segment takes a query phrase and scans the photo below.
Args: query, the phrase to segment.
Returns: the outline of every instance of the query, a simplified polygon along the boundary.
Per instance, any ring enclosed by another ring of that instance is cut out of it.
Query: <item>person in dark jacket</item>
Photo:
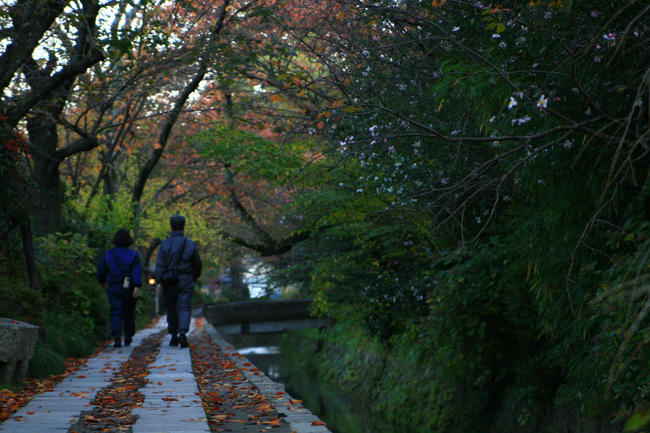
[[[168,331],[171,336],[170,345],[175,346],[179,345],[184,348],[188,346],[186,335],[189,331],[189,326],[191,318],[191,303],[195,282],[201,274],[202,264],[196,244],[190,239],[184,236],[185,218],[179,214],[175,214],[170,219],[171,235],[161,243],[157,258],[155,272],[156,280],[160,282],[157,290],[162,291],[165,302],[167,313]],[[169,273],[175,267],[177,278],[172,282],[165,282]]]
[[[128,231],[120,228],[115,234],[113,240],[115,247],[104,252],[97,266],[97,279],[107,291],[110,308],[110,317],[111,333],[114,340],[114,347],[118,348],[122,346],[122,326],[124,330],[124,345],[129,346],[135,331],[135,306],[142,283],[141,272],[141,261],[138,253],[129,247],[134,243]]]

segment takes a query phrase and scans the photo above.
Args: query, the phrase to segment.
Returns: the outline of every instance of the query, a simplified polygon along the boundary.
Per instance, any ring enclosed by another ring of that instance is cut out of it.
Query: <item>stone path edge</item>
[[[331,431],[322,425],[313,425],[312,422],[320,420],[307,409],[290,396],[283,387],[266,376],[263,372],[256,369],[255,373],[248,370],[252,364],[247,358],[241,355],[232,356],[236,351],[231,344],[227,342],[209,322],[205,320],[204,329],[214,344],[220,347],[223,353],[228,355],[249,381],[257,387],[262,395],[268,399],[271,404],[278,412],[285,415],[284,419],[289,425],[293,433],[331,433]]]

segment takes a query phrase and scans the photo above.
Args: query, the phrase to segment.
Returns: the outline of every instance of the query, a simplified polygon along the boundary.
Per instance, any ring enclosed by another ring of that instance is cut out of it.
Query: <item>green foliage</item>
[[[323,128],[332,134],[327,172],[318,190],[301,196],[296,209],[331,209],[325,217],[303,212],[329,228],[302,245],[285,275],[314,292],[316,313],[360,324],[369,336],[389,345],[402,341],[422,345],[438,380],[451,386],[453,398],[446,411],[459,431],[553,431],[560,428],[575,429],[581,418],[595,430],[611,422],[617,427],[648,404],[648,283],[648,220],[647,30],[639,24],[649,12],[640,2],[508,2],[490,6],[468,2],[410,3],[406,9],[381,1],[354,10],[360,31],[352,38],[335,80],[344,82],[348,106],[331,110]],[[346,377],[346,366],[335,373]]]
[[[292,178],[292,174],[302,167],[302,159],[299,152],[305,152],[304,142],[300,149],[295,143],[288,143],[282,144],[270,141],[256,134],[234,126],[219,124],[214,124],[192,137],[192,141],[197,144],[199,150],[203,156],[208,157],[228,166],[235,173],[243,172],[254,180],[262,179],[274,185],[284,185]]]
[[[65,358],[59,353],[50,348],[47,344],[39,340],[36,346],[34,355],[30,361],[28,372],[28,376],[38,378],[44,378],[52,375],[61,374],[65,368]]]
[[[641,429],[650,423],[650,410],[644,410],[633,415],[626,423],[624,428],[624,432],[637,431]]]
[[[389,421],[396,431],[423,433],[454,431],[453,426],[457,422],[452,416],[452,395],[450,386],[441,381],[435,367],[425,361],[426,352],[407,337],[402,338],[389,348],[372,339],[357,325],[348,322],[339,324],[322,332],[315,330],[294,331],[284,335],[281,345],[282,356],[287,358],[289,364],[297,366],[311,376],[316,376],[322,381],[336,385],[341,394],[352,395],[370,409],[372,416],[378,416]]]
[[[78,332],[88,336],[97,333],[102,334],[107,324],[106,305],[106,299],[95,277],[96,261],[96,251],[88,245],[87,236],[80,234],[54,234],[37,240],[38,261],[40,273],[41,288],[48,300],[49,306],[55,310],[65,311],[66,315],[77,321]]]
[[[6,270],[14,269],[12,271],[4,272],[0,272],[0,297],[3,301],[0,306],[0,316],[23,321],[41,326],[43,322],[43,313],[46,309],[47,305],[47,301],[42,292],[38,290],[30,288],[25,276],[24,267],[17,263],[10,264],[5,261]]]
[[[51,310],[44,314],[44,320],[41,333],[45,336],[37,342],[35,353],[29,365],[28,376],[40,378],[62,373],[65,368],[65,360],[69,357],[81,357],[90,355],[94,351],[96,337],[81,327],[78,318],[63,311]]]
[[[136,303],[136,329],[140,329],[150,324],[153,318],[157,316],[155,309],[155,296],[154,292],[155,288],[149,287],[145,281],[140,290],[140,294]]]
[[[90,244],[100,248],[107,247],[116,231],[121,228],[131,229],[134,225],[134,215],[133,208],[128,191],[124,190],[116,194],[112,195],[97,193],[90,199],[90,190],[80,190],[77,196],[71,197],[66,201],[68,222],[79,231],[87,234]]]

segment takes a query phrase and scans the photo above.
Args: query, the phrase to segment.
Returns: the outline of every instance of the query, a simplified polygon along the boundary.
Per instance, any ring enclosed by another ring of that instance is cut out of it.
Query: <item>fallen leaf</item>
[[[316,420],[311,423],[311,424],[315,426],[326,426],[327,424],[319,420]]]

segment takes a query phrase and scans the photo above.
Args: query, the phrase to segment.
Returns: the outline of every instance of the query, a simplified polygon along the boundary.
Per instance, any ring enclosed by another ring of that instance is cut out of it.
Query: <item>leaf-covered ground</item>
[[[204,331],[190,340],[190,348],[192,352],[193,371],[197,381],[210,426],[211,430],[215,432],[227,432],[240,433],[273,431],[275,433],[290,433],[289,427],[272,407],[270,401],[260,393],[256,386],[250,383],[243,373],[238,369],[233,361],[227,358],[221,350],[212,343]]]
[[[142,403],[144,398],[139,389],[147,383],[148,367],[155,359],[165,333],[162,331],[147,338],[138,346],[134,348],[128,360],[122,364],[119,371],[114,374],[111,384],[100,391],[92,403],[95,407],[90,411],[82,412],[75,424],[69,429],[69,433],[84,433],[129,431],[138,417],[131,415],[132,409]]]
[[[213,432],[229,432],[238,433],[259,432],[290,433],[289,426],[272,406],[268,398],[264,396],[254,384],[250,383],[242,371],[210,339],[203,330],[190,339],[193,370],[210,427]],[[70,427],[68,433],[130,432],[138,417],[131,412],[144,401],[139,389],[147,384],[150,365],[154,362],[161,344],[166,344],[163,331],[149,337],[133,350],[129,358],[114,374],[109,385],[99,391],[94,401],[88,404],[89,410],[81,413]],[[30,380],[28,386],[18,393],[3,389],[0,393],[0,422],[5,420],[37,394],[53,391],[55,385],[68,375],[77,371],[87,360],[69,360],[69,366],[64,374],[41,380]],[[95,354],[106,348],[107,341]],[[250,371],[255,371],[254,366],[250,365]]]
[[[48,392],[53,392],[53,388],[61,381],[68,376],[78,371],[86,362],[88,358],[67,358],[65,371],[61,374],[39,379],[33,378],[29,378],[24,381],[28,384],[21,391],[13,391],[9,389],[0,389],[0,423],[4,421],[26,404],[36,395]],[[96,356],[111,343],[108,339],[101,344],[89,358]]]

